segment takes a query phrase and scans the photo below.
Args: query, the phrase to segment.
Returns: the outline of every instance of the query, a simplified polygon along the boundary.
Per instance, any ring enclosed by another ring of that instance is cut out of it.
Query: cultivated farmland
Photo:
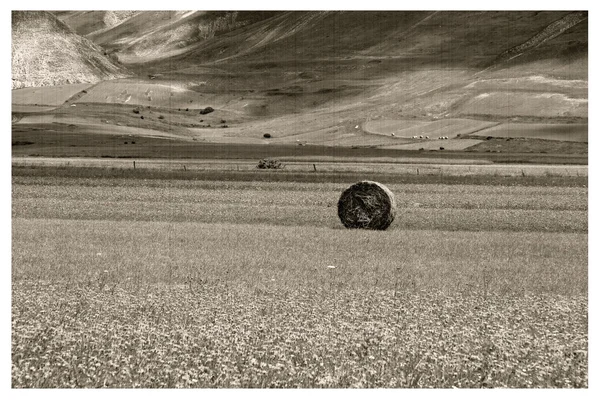
[[[13,172],[13,220],[12,387],[587,387],[587,184],[584,177],[557,182],[552,176],[495,178],[491,184],[426,183],[398,183],[398,179],[379,179],[395,193],[398,208],[395,222],[385,232],[345,230],[336,216],[336,203],[346,184],[343,172],[334,180],[315,172],[313,182],[253,181],[218,179],[143,179],[151,170],[121,176],[92,177],[92,169],[82,169],[78,176],[45,176],[17,167]]]
[[[489,127],[496,124],[490,122],[464,119],[445,119],[431,122],[420,122],[400,120],[396,121],[384,120],[386,121],[370,121],[366,123],[364,129],[369,133],[389,135],[393,133],[397,136],[405,138],[411,138],[415,136],[430,136],[433,140],[442,135],[452,137],[473,133]]]
[[[505,123],[478,132],[477,135],[484,136],[511,138],[537,138],[541,139],[554,140],[578,142],[588,142],[588,134],[587,125],[577,124],[557,124],[553,125],[533,124]]]

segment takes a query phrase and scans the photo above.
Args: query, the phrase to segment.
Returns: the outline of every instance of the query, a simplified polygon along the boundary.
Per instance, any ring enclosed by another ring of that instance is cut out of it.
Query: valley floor
[[[340,192],[358,176],[348,173],[312,172],[308,178],[300,172],[222,171],[203,173],[160,170],[14,166],[12,188],[12,387],[588,387],[587,275],[588,225],[587,176],[451,176],[442,182],[437,175],[376,175],[397,196],[398,214],[389,230],[382,232],[343,229],[335,211]]]

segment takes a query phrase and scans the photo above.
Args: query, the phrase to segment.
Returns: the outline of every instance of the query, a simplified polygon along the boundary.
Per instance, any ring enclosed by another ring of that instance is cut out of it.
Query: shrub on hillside
[[[204,115],[207,114],[208,114],[214,111],[215,110],[211,107],[207,107],[205,108],[201,110],[200,109],[200,114]]]

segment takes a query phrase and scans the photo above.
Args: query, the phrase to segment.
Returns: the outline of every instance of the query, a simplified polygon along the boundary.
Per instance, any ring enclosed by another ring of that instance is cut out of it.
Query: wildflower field
[[[587,179],[575,177],[563,181],[544,176],[503,179],[499,177],[485,184],[382,181],[394,192],[398,206],[397,218],[386,232],[346,230],[337,218],[337,199],[350,182],[343,179],[306,182],[169,179],[145,179],[140,171],[130,177],[35,176],[12,170],[12,387],[287,387],[294,388],[357,387],[588,387],[588,224]]]

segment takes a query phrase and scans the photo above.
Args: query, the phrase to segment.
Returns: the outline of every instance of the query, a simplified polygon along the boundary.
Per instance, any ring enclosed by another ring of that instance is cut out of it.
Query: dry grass
[[[40,88],[41,87],[28,88],[13,90],[11,93],[11,101],[13,105],[50,105],[57,106],[61,105],[70,98],[76,94],[90,87],[91,84],[86,83],[84,84],[77,84],[53,86]]]
[[[492,295],[486,297],[451,295],[431,291],[412,293],[339,289],[314,291],[304,286],[291,292],[267,281],[262,288],[224,283],[145,287],[137,293],[121,289],[105,290],[39,282],[20,282],[13,286],[13,349],[12,386],[17,387],[313,387],[587,387],[587,298],[579,296],[567,298],[543,295],[528,295],[520,298]]]
[[[232,182],[15,177],[13,182],[12,261],[12,387],[587,387],[587,188],[575,188],[448,185],[389,185],[402,208],[422,198],[409,230],[404,218],[385,232],[341,229],[334,207],[343,183]],[[497,230],[497,222],[504,221],[504,230]]]
[[[290,226],[342,227],[335,209],[340,194],[347,186],[341,183],[249,182],[167,181],[163,180],[39,178],[27,177],[14,177],[12,217],[111,220],[264,224]],[[386,184],[395,194],[398,217],[389,230],[501,231],[560,232],[588,232],[587,188],[571,188],[464,185]]]
[[[183,82],[170,81],[159,83],[152,81],[131,78],[117,81],[104,81],[95,86],[84,96],[78,101],[81,103],[110,103],[147,106],[169,108],[194,108],[194,116],[199,116],[199,110],[211,104],[206,104],[208,100],[200,93],[190,90],[187,83]]]
[[[394,133],[396,137],[403,138],[412,138],[416,135],[417,137],[422,136],[424,139],[427,135],[432,139],[436,139],[440,136],[447,136],[452,139],[459,135],[466,135],[494,125],[494,122],[475,120],[453,118],[443,119],[444,120],[430,121],[398,120],[378,120],[370,121],[365,124],[363,129],[369,133],[387,135]],[[426,142],[426,140],[421,140],[421,142]]]
[[[588,118],[588,103],[587,98],[571,97],[567,94],[552,92],[548,93],[522,92],[509,92],[500,91],[496,92],[484,93],[470,99],[458,108],[457,112],[459,115],[478,116],[510,117],[515,116],[556,117],[565,115],[570,117],[583,118]]]
[[[569,124],[553,124],[519,123],[503,123],[490,128],[477,132],[477,136],[483,139],[489,136],[503,138],[520,138],[520,145],[526,144],[526,138],[531,139],[542,139],[560,141],[588,142],[588,125],[575,123]],[[524,149],[521,151],[526,151],[529,149]],[[585,147],[581,145],[580,149]]]

